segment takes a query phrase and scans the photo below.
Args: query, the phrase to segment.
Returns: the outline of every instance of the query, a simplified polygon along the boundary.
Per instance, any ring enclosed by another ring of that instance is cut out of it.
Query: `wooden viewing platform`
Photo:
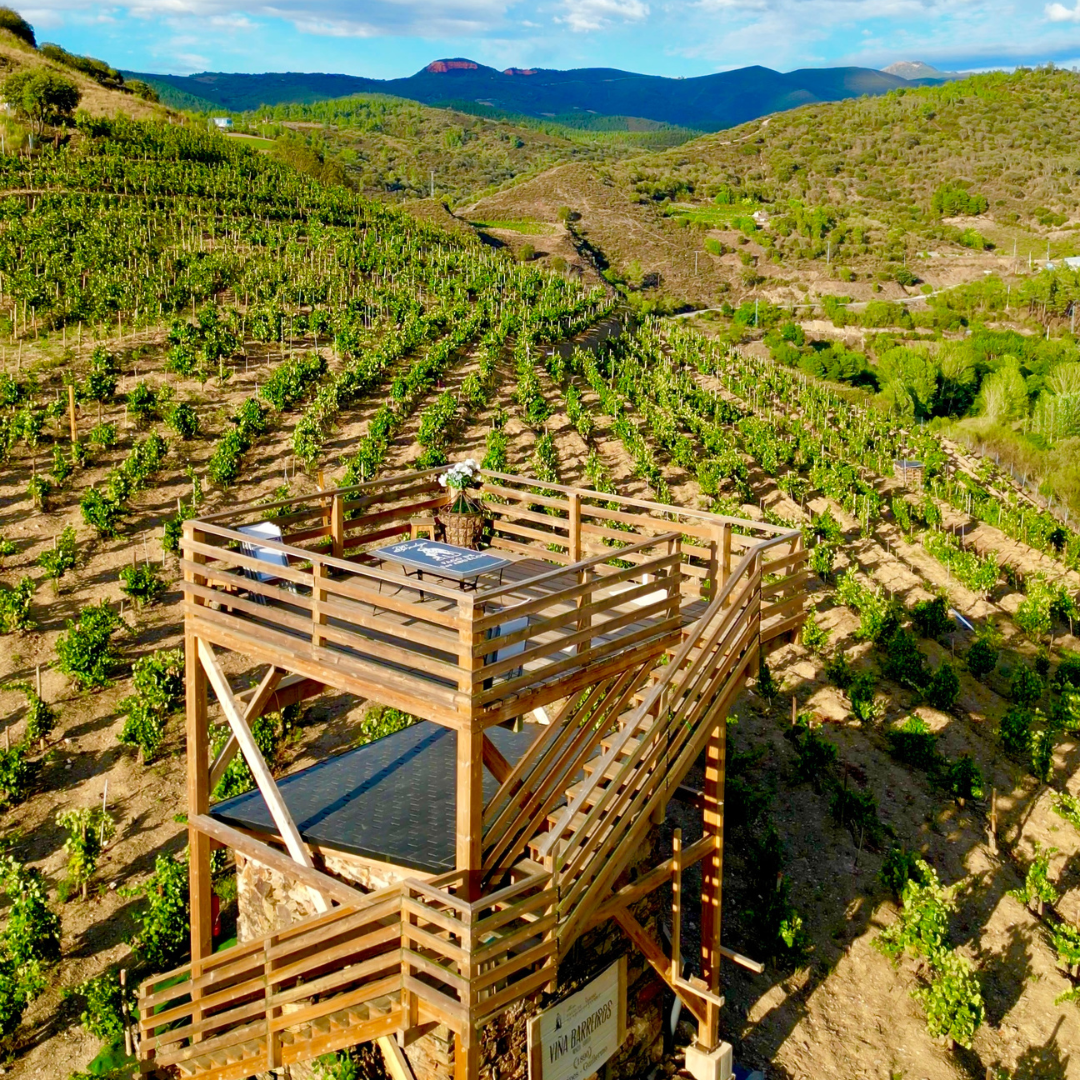
[[[483,1027],[518,1002],[555,986],[558,964],[582,934],[614,919],[698,1021],[698,1048],[708,1053],[718,1044],[725,715],[765,648],[796,633],[804,617],[805,553],[799,531],[485,471],[486,549],[511,564],[467,590],[450,581],[412,576],[371,552],[403,538],[428,535],[447,497],[431,469],[264,505],[247,504],[185,523],[183,541],[192,960],[181,968],[151,979],[139,990],[142,1069],[231,1080],[376,1038],[392,1058],[439,1024],[453,1033],[455,1076],[476,1080]],[[385,740],[358,749],[335,771],[273,780],[250,731],[256,717],[332,688],[401,709],[430,723],[430,736],[410,728],[407,754]],[[216,954],[212,951],[210,852],[221,845],[311,891],[314,915]],[[346,805],[355,774],[392,831],[422,765],[447,779],[445,837],[431,836],[432,853],[396,856],[409,837],[360,836],[359,819],[308,813],[312,793],[333,788]],[[627,883],[624,873],[697,758],[706,755],[706,788],[692,797],[703,813],[704,837]],[[703,861],[701,974],[684,978],[678,950],[682,873]],[[369,891],[326,871],[326,829],[353,830],[339,847],[380,870],[393,884]],[[671,954],[635,918],[631,906],[668,883],[675,886]],[[209,796],[236,751],[244,754],[258,785],[257,796],[212,808]],[[233,651],[266,668],[259,685],[245,696],[230,687],[217,650]],[[210,760],[207,689],[212,687],[232,732],[223,750]],[[394,776],[398,804],[370,787]]]

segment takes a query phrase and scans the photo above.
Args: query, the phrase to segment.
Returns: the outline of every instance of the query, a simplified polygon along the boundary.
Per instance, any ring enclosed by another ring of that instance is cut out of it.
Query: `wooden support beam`
[[[483,765],[483,732],[463,728],[456,731],[456,869],[464,873],[465,899],[471,902],[479,898],[482,863]]]
[[[636,919],[629,911],[624,908],[617,911],[613,917],[653,968],[678,996],[685,1006],[698,1021],[699,1025],[704,1022],[704,1008],[701,1000],[688,985],[681,986],[674,984],[671,975],[672,964],[660,945]]]
[[[726,716],[722,714],[708,740],[706,750],[703,822],[706,836],[712,837],[712,848],[702,863],[701,961],[702,974],[708,991],[715,996],[719,989],[721,953],[720,949],[723,858],[723,808],[726,755]],[[698,1024],[698,1046],[710,1053],[719,1042],[719,1011],[713,1003],[707,1001],[703,1021]]]
[[[213,954],[211,897],[212,891],[209,838],[190,825],[191,818],[208,813],[209,804],[208,768],[209,736],[207,713],[207,682],[199,658],[199,640],[189,632],[185,638],[187,788],[189,853],[190,923],[191,969],[193,979],[198,979],[202,972],[202,961]],[[201,1013],[197,1008],[193,1010],[193,1021],[201,1020]],[[201,995],[200,990],[192,993],[193,1004]]]
[[[481,733],[480,737],[482,741],[482,756],[484,765],[500,785],[504,783],[513,771],[513,767],[485,734]]]
[[[243,832],[207,815],[200,815],[189,819],[189,826],[196,831],[269,868],[290,877],[344,905],[358,905],[367,902],[369,895],[315,869],[303,866],[278,849],[260,841]]]
[[[283,669],[271,666],[256,688],[254,694],[247,703],[243,717],[245,724],[249,726],[262,715],[285,674]],[[215,759],[210,769],[209,789],[212,794],[239,747],[239,743],[233,731]]]
[[[376,1042],[382,1054],[386,1069],[392,1080],[415,1080],[415,1076],[407,1059],[398,1043],[390,1036],[384,1036],[377,1039]]]
[[[292,858],[301,865],[313,870],[311,855],[301,837],[276,784],[233,695],[227,679],[210,646],[199,638],[198,645],[198,656],[218,699],[278,830]],[[315,905],[319,912],[329,910],[329,904],[321,891],[314,891]]]

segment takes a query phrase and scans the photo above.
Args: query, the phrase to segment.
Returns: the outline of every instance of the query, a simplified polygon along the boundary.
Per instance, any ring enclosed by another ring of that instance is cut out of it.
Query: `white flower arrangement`
[[[442,486],[459,492],[466,488],[479,485],[481,478],[479,462],[470,458],[452,465],[438,477],[438,483]]]
[[[450,511],[457,513],[476,513],[479,509],[477,502],[466,494],[467,488],[479,486],[481,482],[480,464],[474,459],[470,458],[447,467],[446,471],[438,476],[438,483],[447,489],[453,497]]]

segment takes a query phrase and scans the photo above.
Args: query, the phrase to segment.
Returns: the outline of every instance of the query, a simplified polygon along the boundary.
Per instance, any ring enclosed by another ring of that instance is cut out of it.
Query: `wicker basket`
[[[439,520],[443,527],[445,542],[454,546],[476,549],[483,533],[484,523],[483,513],[473,512],[461,512],[441,511],[438,516]]]

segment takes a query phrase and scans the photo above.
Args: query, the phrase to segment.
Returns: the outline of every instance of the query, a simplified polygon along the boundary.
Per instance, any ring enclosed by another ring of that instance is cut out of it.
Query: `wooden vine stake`
[[[75,398],[75,390],[74,385],[69,383],[68,388],[68,406],[71,442],[74,446],[78,439]]]
[[[129,1058],[133,1056],[132,1036],[126,987],[127,983],[126,974],[126,968],[122,968],[119,973],[119,977],[121,989],[121,1006],[123,1022],[125,1055]]]
[[[991,793],[991,805],[988,829],[988,838],[990,850],[992,854],[997,854],[997,796],[996,787],[993,787]]]

